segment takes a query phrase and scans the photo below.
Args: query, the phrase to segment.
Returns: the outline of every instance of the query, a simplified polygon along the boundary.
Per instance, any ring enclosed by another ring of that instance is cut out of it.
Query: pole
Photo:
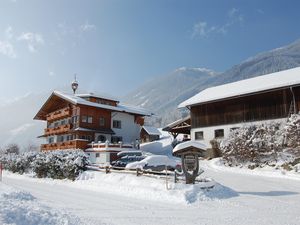
[[[0,163],[0,180],[2,183],[2,172],[3,168],[2,167],[2,163]]]

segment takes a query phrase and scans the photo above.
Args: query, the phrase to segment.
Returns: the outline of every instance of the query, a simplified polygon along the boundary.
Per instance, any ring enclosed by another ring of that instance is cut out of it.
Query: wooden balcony
[[[52,135],[56,135],[60,134],[67,133],[69,132],[72,126],[71,124],[64,124],[66,125],[57,126],[59,127],[50,128],[46,128],[44,131],[44,135],[47,136]]]
[[[64,108],[48,114],[46,117],[46,118],[48,122],[52,122],[56,120],[66,118],[71,116],[71,110],[68,106],[67,108]]]
[[[57,150],[74,149],[86,149],[89,142],[88,140],[73,140],[69,141],[63,142],[58,143],[44,144],[41,145],[41,151],[50,151]]]

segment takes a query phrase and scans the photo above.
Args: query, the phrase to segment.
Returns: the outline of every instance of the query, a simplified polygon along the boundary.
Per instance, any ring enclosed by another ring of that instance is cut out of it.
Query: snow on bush
[[[78,175],[83,171],[86,170],[86,166],[88,163],[88,158],[82,151],[74,150],[69,151],[64,151],[42,152],[28,152],[21,154],[12,154],[8,153],[0,155],[0,161],[4,164],[4,168],[15,173],[23,174],[24,173],[33,173],[39,178],[68,179],[75,180]]]
[[[227,139],[221,142],[220,147],[226,164],[231,166],[246,165],[251,169],[260,166],[267,165],[274,166],[280,164],[283,166],[284,164],[293,165],[289,169],[293,169],[297,170],[298,166],[297,163],[300,157],[300,115],[296,114],[290,117],[286,123],[281,123],[277,122],[246,126],[232,131]]]

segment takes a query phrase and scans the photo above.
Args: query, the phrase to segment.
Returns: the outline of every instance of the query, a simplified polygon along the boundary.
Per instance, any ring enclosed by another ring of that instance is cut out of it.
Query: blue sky
[[[255,54],[287,44],[300,38],[299,19],[300,0],[209,0],[205,1],[197,0],[109,0],[105,1],[77,0],[53,0],[49,1],[29,0],[0,0],[0,101],[5,101],[19,97],[31,92],[47,91],[61,86],[69,85],[73,78],[73,74],[77,73],[81,89],[99,92],[105,92],[118,96],[122,96],[148,80],[160,75],[168,73],[179,67],[203,67],[219,71],[223,71]]]

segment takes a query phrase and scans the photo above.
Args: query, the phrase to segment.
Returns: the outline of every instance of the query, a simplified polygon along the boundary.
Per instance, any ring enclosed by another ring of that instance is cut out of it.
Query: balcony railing
[[[48,122],[51,122],[56,120],[61,119],[68,117],[72,116],[71,115],[71,110],[68,106],[67,108],[64,108],[48,114],[46,118]]]
[[[69,132],[72,126],[71,124],[64,124],[66,125],[57,126],[59,127],[50,128],[46,128],[44,131],[44,135],[47,136],[52,135],[56,135],[65,133]]]
[[[73,140],[69,141],[56,143],[46,144],[41,145],[41,150],[44,151],[58,150],[71,149],[86,149],[89,142],[88,140]]]
[[[126,148],[126,149],[130,148],[134,148],[135,147],[131,144],[118,143],[118,144],[111,143],[107,142],[109,143],[90,143],[87,145],[91,148],[96,149],[98,148],[99,149],[117,148]]]

